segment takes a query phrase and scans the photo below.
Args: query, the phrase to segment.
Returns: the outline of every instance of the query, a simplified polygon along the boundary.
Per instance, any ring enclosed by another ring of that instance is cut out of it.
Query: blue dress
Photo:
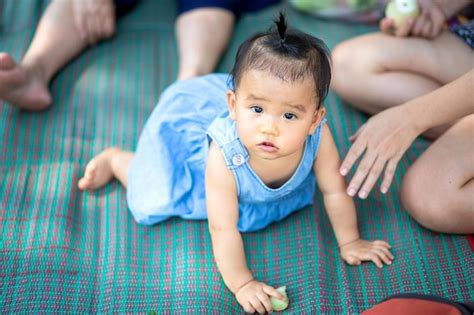
[[[151,225],[175,216],[187,219],[206,219],[205,186],[205,171],[210,141],[215,141],[222,153],[228,167],[233,173],[238,191],[239,209],[238,229],[243,232],[262,229],[273,222],[281,220],[297,210],[312,203],[315,187],[315,178],[312,171],[321,135],[321,125],[306,139],[304,153],[299,165],[291,178],[279,188],[274,189],[265,185],[248,164],[248,154],[238,137],[234,121],[230,120],[225,96],[227,89],[227,75],[214,74],[190,80],[178,82],[170,86],[162,95],[158,104],[149,118],[140,137],[136,153],[131,163],[128,174],[127,202],[135,220],[140,224]]]

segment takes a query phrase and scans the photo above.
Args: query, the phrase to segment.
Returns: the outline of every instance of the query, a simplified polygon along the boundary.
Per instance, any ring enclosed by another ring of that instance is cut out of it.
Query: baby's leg
[[[84,190],[94,190],[100,188],[116,177],[126,189],[127,185],[127,175],[129,166],[134,154],[133,152],[125,151],[115,148],[108,148],[96,156],[87,164],[84,177],[79,180],[78,185],[79,189]]]
[[[435,141],[419,158],[411,167],[403,179],[401,197],[406,210],[422,225],[436,231],[450,233],[474,233],[474,142],[472,136],[474,132],[474,113],[460,120],[444,134]]]
[[[455,79],[474,67],[474,54],[469,47],[456,36],[448,32],[444,32],[434,40],[428,40],[420,38],[401,38],[380,33],[375,33],[362,36],[347,41],[337,46],[333,53],[334,66],[332,88],[353,106],[371,114],[377,113],[389,107],[399,105],[418,96],[425,94]]]

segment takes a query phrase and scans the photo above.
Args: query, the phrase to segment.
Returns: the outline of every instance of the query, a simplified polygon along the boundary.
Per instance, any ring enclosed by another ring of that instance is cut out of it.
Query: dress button
[[[244,163],[244,158],[242,154],[236,154],[234,155],[233,155],[232,159],[232,163],[236,166],[238,166]]]

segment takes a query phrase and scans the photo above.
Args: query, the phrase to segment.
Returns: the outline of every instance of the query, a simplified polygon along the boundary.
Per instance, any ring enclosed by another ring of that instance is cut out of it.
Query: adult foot
[[[112,166],[113,159],[116,154],[120,152],[120,149],[110,148],[103,151],[92,159],[87,165],[86,167],[84,176],[78,182],[78,188],[81,190],[95,190],[102,187],[114,178]]]
[[[48,90],[47,84],[41,79],[40,74],[32,70],[28,70],[16,63],[11,56],[4,52],[0,52],[0,100],[6,101],[15,106],[28,110],[41,110],[45,109],[51,105],[52,98]]]

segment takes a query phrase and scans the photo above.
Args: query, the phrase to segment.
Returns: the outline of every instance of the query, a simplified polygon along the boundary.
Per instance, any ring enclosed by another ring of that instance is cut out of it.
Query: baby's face
[[[303,149],[307,135],[313,133],[324,115],[324,109],[317,110],[318,100],[315,95],[313,79],[309,77],[301,81],[289,82],[281,79],[266,71],[248,70],[242,76],[236,93],[228,91],[227,96],[230,112],[230,117],[235,120],[240,139],[248,151],[251,157],[272,160],[284,157],[289,158],[293,156],[299,158]]]

